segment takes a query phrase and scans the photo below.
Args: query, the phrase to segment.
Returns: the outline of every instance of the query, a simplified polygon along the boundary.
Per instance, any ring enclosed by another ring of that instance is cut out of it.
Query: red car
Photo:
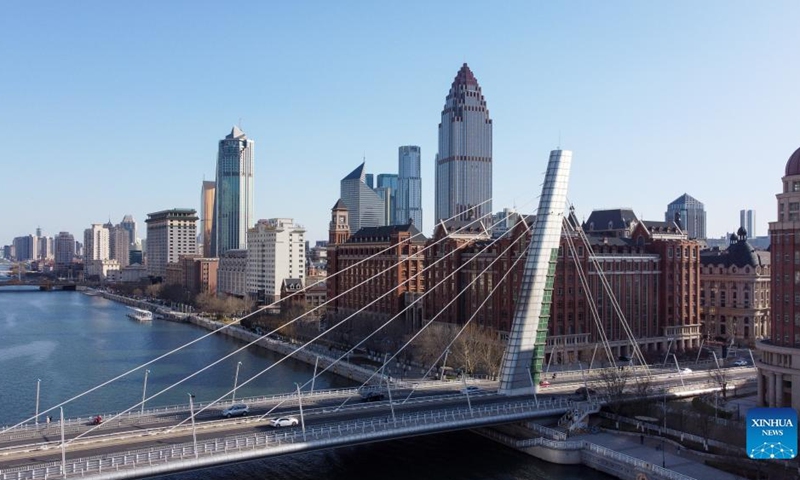
[[[552,384],[548,381],[546,380],[542,380],[539,382],[539,386],[542,387],[547,387],[551,385]]]

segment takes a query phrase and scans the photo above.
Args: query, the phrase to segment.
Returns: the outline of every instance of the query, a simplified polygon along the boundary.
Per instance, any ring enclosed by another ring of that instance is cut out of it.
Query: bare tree
[[[443,363],[443,354],[454,337],[455,333],[449,324],[445,324],[433,323],[420,334],[412,343],[414,356],[425,365],[432,365],[435,363]]]
[[[630,370],[614,369],[601,369],[597,375],[598,381],[605,392],[611,399],[610,407],[614,413],[618,414],[621,410],[624,391],[630,379],[631,375]]]
[[[720,387],[722,393],[723,399],[727,399],[727,389],[729,378],[727,373],[724,369],[720,368],[716,368],[708,370],[709,377],[714,383]]]

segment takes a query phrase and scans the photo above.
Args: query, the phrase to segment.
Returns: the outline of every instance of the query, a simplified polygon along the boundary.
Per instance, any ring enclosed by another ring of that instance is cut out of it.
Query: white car
[[[684,368],[680,371],[684,374],[688,374],[693,372],[692,369],[688,368]]]
[[[285,417],[280,417],[270,420],[270,426],[278,428],[281,427],[288,427],[295,426],[299,424],[299,420],[295,417],[291,416]]]
[[[743,359],[739,359],[733,363],[734,366],[743,367],[749,366],[749,362]]]
[[[472,385],[473,386],[468,386],[460,391],[462,392],[460,393],[467,394],[471,394],[476,393],[480,391],[480,388],[476,386]]]
[[[222,416],[227,417],[225,418],[230,418],[234,416],[247,416],[249,413],[249,407],[245,404],[235,404],[222,411]]]

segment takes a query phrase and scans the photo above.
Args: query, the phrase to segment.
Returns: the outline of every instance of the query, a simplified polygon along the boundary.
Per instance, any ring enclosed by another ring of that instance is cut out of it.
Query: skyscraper
[[[386,214],[386,223],[391,225],[397,223],[395,215],[396,194],[398,187],[398,174],[377,174],[377,185],[376,192],[385,200]],[[402,223],[407,223],[407,218],[401,222]]]
[[[438,154],[436,158],[435,217],[436,221],[459,215],[458,219],[478,218],[492,214],[492,124],[486,103],[477,80],[465,62],[455,77],[448,93],[439,126]]]
[[[340,181],[340,198],[345,205],[349,213],[349,224],[351,232],[356,232],[363,227],[386,226],[385,200],[366,184],[365,162]]]
[[[404,224],[411,220],[418,230],[422,231],[422,227],[421,186],[421,151],[419,146],[399,146],[397,193],[394,222]]]
[[[110,230],[102,224],[96,223],[84,231],[84,263],[88,265],[89,262],[95,260],[108,260],[110,247],[109,238]]]
[[[668,222],[679,220],[679,227],[688,234],[689,239],[706,239],[706,214],[703,203],[687,194],[684,194],[669,204],[665,213],[665,220]]]
[[[59,273],[72,264],[76,252],[74,236],[67,232],[60,232],[54,241],[55,247],[55,268]]]
[[[136,232],[137,234],[136,226],[136,222],[132,215],[126,213],[120,223],[121,227],[128,231],[128,236],[131,247],[136,241]]]
[[[129,252],[131,244],[130,235],[130,231],[124,226],[122,224],[115,226],[107,227],[109,232],[109,259],[117,260],[121,269],[129,265]]]
[[[247,231],[253,220],[253,184],[254,162],[254,141],[249,139],[238,127],[234,126],[230,134],[219,142],[217,165],[213,223],[213,233],[210,255],[215,257],[231,249],[244,249],[247,245]]]
[[[754,210],[740,210],[740,227],[745,229],[749,238],[755,238],[757,235],[755,229],[755,225],[756,219]]]
[[[200,222],[201,220],[201,239],[203,246],[203,256],[207,258],[212,257],[211,252],[212,244],[213,220],[214,204],[216,184],[214,181],[203,181],[201,195]]]
[[[181,256],[197,254],[196,235],[196,222],[198,218],[194,209],[180,209],[176,208],[147,214],[148,218],[145,221],[147,228],[147,274],[156,277],[166,277],[167,264],[177,262]]]

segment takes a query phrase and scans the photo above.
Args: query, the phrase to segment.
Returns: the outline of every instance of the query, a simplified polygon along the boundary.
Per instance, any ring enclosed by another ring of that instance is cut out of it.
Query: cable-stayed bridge
[[[360,388],[340,391],[313,391],[313,378],[291,395],[246,400],[252,410],[246,418],[220,420],[221,409],[231,405],[228,396],[235,393],[236,387],[211,403],[195,405],[190,395],[189,404],[164,411],[144,410],[143,404],[230,357],[219,358],[160,392],[156,392],[122,412],[104,415],[103,422],[92,426],[91,419],[64,419],[62,407],[71,401],[105,387],[113,388],[113,382],[201,339],[195,340],[40,413],[59,414],[56,422],[30,425],[33,417],[0,431],[0,480],[13,479],[89,477],[94,478],[130,478],[276,455],[462,429],[477,428],[544,417],[567,418],[567,428],[612,399],[592,392],[585,374],[564,378],[546,387],[542,373],[555,259],[564,218],[571,153],[558,150],[551,153],[527,255],[519,255],[516,261],[525,261],[521,291],[498,382],[464,384],[453,386],[439,382],[421,381],[409,384],[392,379],[378,366]],[[629,329],[625,326],[638,367],[627,369],[637,385],[646,384],[646,390],[612,392],[626,397],[690,395],[720,388],[703,373],[657,372],[647,366]],[[310,347],[350,318],[348,316],[306,343],[300,344],[285,359]],[[615,364],[604,335],[602,345],[612,366],[602,374],[610,377],[623,375]],[[273,429],[267,420],[284,417],[290,426]],[[363,403],[364,392],[380,392],[379,401]],[[452,339],[432,365],[438,365],[456,339]],[[322,369],[327,371],[339,362],[345,362],[349,351]],[[415,339],[415,335],[384,361],[384,365]],[[728,374],[731,383],[746,375],[745,371]],[[380,330],[382,326],[356,343],[354,350]],[[243,381],[240,386],[268,372],[272,366]],[[356,315],[381,299],[376,297],[352,315]],[[585,394],[576,396],[576,387],[584,386]],[[436,319],[436,315],[420,329],[420,333]],[[474,315],[463,323],[462,333]],[[365,278],[360,286],[377,278]],[[430,378],[431,369],[423,377]]]

